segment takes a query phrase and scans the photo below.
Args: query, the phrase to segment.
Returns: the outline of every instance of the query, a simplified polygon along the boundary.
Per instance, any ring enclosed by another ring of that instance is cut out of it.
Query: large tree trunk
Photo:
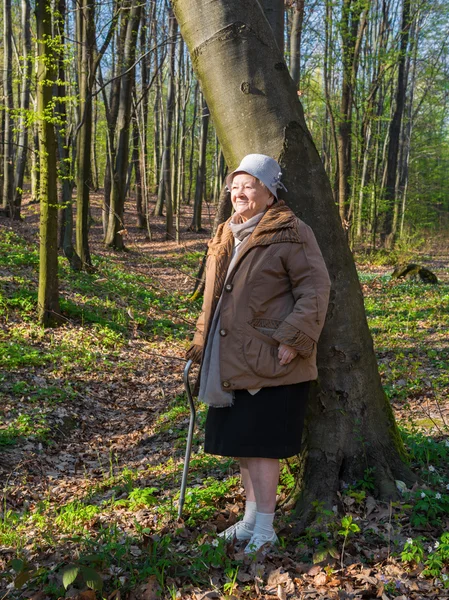
[[[373,467],[379,496],[386,499],[397,496],[395,478],[411,483],[414,477],[401,460],[403,450],[390,405],[382,389],[372,342],[365,315],[362,295],[353,259],[345,239],[328,180],[321,161],[307,128],[295,87],[268,23],[257,0],[225,0],[208,3],[197,0],[175,0],[173,4],[181,31],[192,56],[192,62],[203,89],[227,163],[231,169],[236,167],[243,156],[253,152],[262,152],[279,159],[284,173],[283,179],[289,192],[286,199],[291,208],[314,229],[333,282],[326,324],[319,345],[320,386],[311,404],[306,432],[307,446],[304,456],[304,483],[298,509],[304,518],[312,509],[312,501],[318,499],[328,506],[335,504],[339,482],[358,479],[367,467]]]
[[[53,101],[53,89],[57,74],[57,58],[55,54],[55,45],[51,43],[53,39],[51,17],[51,0],[38,0],[36,6],[36,16],[38,47],[38,70],[37,103],[39,122],[40,178],[40,254],[39,269],[38,314],[39,322],[45,326],[50,326],[60,321],[60,313],[58,291],[58,258],[57,247],[58,204],[57,195],[57,162],[56,158],[57,146],[54,126],[51,117]]]

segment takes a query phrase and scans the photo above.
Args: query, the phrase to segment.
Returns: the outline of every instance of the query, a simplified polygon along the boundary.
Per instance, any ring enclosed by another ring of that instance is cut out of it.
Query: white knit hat
[[[244,172],[255,177],[261,181],[277,199],[277,190],[281,188],[288,191],[280,180],[282,175],[280,167],[276,160],[268,156],[261,154],[249,154],[243,158],[238,168],[228,175],[226,179],[226,185],[230,191],[232,182],[235,175],[240,172]]]

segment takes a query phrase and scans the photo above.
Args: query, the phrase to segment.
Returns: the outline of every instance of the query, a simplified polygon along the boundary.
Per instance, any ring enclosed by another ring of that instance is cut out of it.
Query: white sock
[[[265,535],[269,537],[274,533],[273,525],[274,517],[274,513],[265,513],[258,512],[257,511],[253,535],[260,534]]]
[[[253,530],[256,519],[257,509],[257,505],[255,501],[246,501],[245,509],[245,513],[243,518],[243,522],[247,525],[249,529]]]

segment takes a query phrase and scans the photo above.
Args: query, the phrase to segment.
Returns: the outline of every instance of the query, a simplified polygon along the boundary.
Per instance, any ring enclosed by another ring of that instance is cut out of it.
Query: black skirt
[[[300,453],[303,427],[310,382],[295,384],[264,388],[253,396],[246,390],[236,390],[234,403],[231,407],[219,408],[209,407],[205,426],[205,453],[234,457],[287,458]]]

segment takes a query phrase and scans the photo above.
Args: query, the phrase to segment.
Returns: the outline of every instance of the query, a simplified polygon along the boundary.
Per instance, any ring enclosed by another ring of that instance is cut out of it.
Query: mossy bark
[[[403,451],[390,406],[382,388],[372,341],[365,316],[363,298],[352,255],[348,247],[324,168],[306,125],[296,89],[259,3],[255,0],[242,3],[236,0],[205,3],[198,0],[173,0],[174,10],[212,116],[227,163],[232,170],[247,153],[259,152],[276,157],[282,166],[284,182],[288,190],[285,199],[296,214],[312,227],[322,250],[332,281],[331,299],[325,326],[319,344],[319,385],[311,402],[305,431],[304,474],[298,513],[305,519],[309,516],[313,500],[318,499],[329,507],[335,503],[340,482],[360,478],[367,467],[373,467],[379,498],[393,498],[396,494],[395,478],[410,484],[415,478],[403,461]]]
[[[57,324],[61,319],[58,291],[58,211],[57,188],[57,170],[56,157],[57,147],[55,131],[51,118],[51,114],[53,102],[53,88],[57,73],[57,59],[52,42],[51,4],[50,0],[38,0],[36,4],[36,14],[38,49],[38,71],[37,102],[39,126],[40,184],[39,188],[40,210],[40,252],[38,302],[38,317],[41,324],[45,326],[51,326]]]

